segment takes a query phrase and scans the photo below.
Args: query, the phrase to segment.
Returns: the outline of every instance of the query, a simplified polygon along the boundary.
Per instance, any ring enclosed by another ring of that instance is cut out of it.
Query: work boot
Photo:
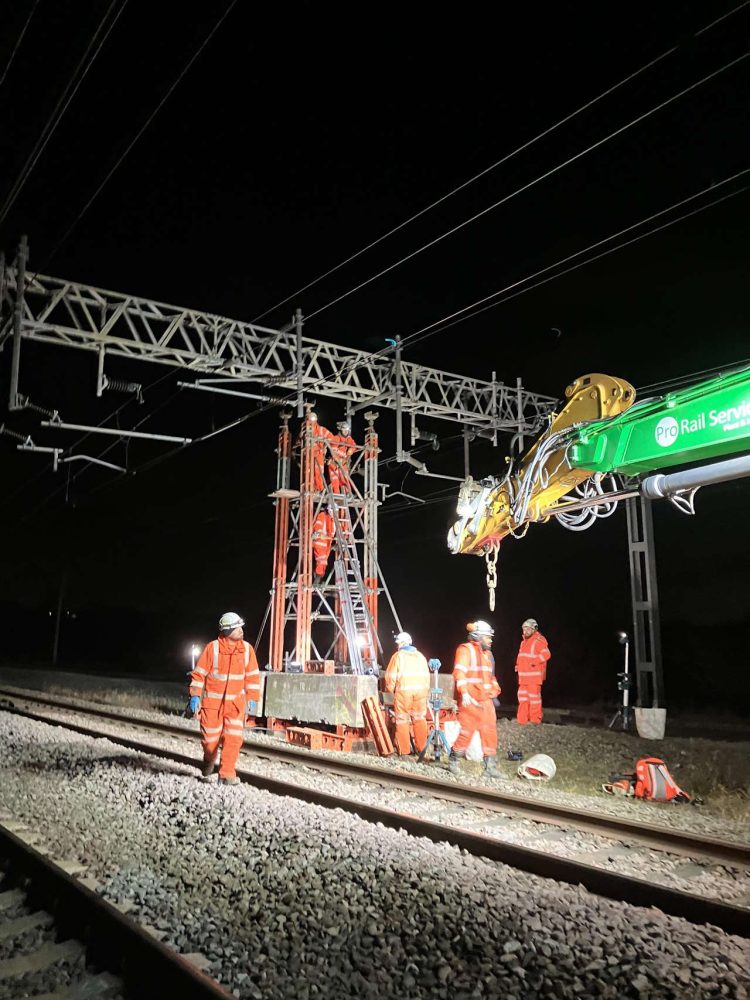
[[[202,776],[206,778],[210,777],[213,773],[216,767],[217,753],[210,757],[205,757],[202,766]]]
[[[240,779],[236,775],[229,777],[219,777],[219,784],[230,785],[235,785],[240,784]]]
[[[459,761],[466,758],[464,753],[451,750],[448,762],[449,772],[457,776],[459,773]]]
[[[499,773],[496,766],[496,756],[484,756],[484,771],[487,777],[498,777]]]

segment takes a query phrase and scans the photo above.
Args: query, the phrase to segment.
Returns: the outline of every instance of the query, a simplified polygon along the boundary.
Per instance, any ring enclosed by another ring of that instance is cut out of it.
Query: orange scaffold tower
[[[377,675],[382,652],[377,633],[379,595],[386,589],[379,571],[377,550],[378,492],[378,439],[374,424],[378,414],[368,412],[363,446],[357,445],[352,438],[334,435],[319,425],[309,405],[298,435],[299,461],[299,486],[293,485],[293,444],[288,412],[282,414],[277,451],[277,487],[273,494],[275,509],[274,567],[270,606],[269,666],[275,671],[312,669],[312,665],[333,663],[335,671]]]

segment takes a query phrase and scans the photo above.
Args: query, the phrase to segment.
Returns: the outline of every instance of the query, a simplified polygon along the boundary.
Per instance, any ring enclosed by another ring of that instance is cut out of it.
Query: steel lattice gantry
[[[2,286],[3,319],[0,328],[0,349],[10,339],[17,356],[23,339],[99,352],[101,371],[105,355],[174,366],[199,375],[220,376],[228,381],[258,383],[284,399],[297,404],[297,415],[301,417],[304,394],[338,398],[352,410],[374,405],[416,416],[450,420],[477,432],[535,434],[556,400],[493,380],[480,380],[401,360],[398,348],[372,353],[303,336],[301,315],[279,330],[42,275],[30,275],[22,258],[5,270]],[[23,405],[16,365],[10,406],[14,410]]]
[[[363,491],[349,498],[346,514],[337,512],[337,573],[317,583],[311,577],[310,562],[314,516],[326,498],[303,480],[299,490],[290,489],[291,439],[287,417],[283,418],[278,451],[278,485],[273,497],[276,508],[275,561],[271,588],[269,662],[276,671],[283,669],[286,626],[294,624],[294,658],[304,664],[312,653],[324,659],[334,654],[314,643],[311,625],[328,620],[333,625],[339,659],[348,645],[353,670],[377,659],[378,595],[387,590],[378,565],[378,447],[373,425],[377,407],[393,411],[396,419],[397,459],[423,467],[402,448],[402,416],[411,417],[411,443],[421,436],[415,425],[416,417],[445,420],[462,425],[467,450],[469,435],[479,434],[498,443],[498,434],[533,435],[539,432],[557,400],[496,380],[480,380],[402,360],[399,339],[375,354],[303,336],[303,316],[298,312],[286,327],[275,329],[29,272],[26,244],[23,240],[15,261],[6,269],[0,260],[0,351],[9,343],[12,348],[10,410],[21,410],[31,402],[22,394],[21,346],[24,339],[98,353],[97,395],[108,384],[104,371],[106,358],[149,361],[194,373],[194,386],[296,407],[297,416],[304,419],[310,397],[321,396],[341,400],[348,414],[366,409],[367,428],[362,455]],[[352,656],[353,634],[346,636],[346,610],[350,611],[349,633],[355,628],[365,653]],[[352,578],[350,608],[342,598],[342,573]],[[264,395],[254,396],[240,391],[243,383],[259,384]],[[329,495],[327,503],[340,503]]]

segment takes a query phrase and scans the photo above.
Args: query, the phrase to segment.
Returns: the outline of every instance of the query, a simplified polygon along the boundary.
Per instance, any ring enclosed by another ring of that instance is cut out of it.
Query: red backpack
[[[674,780],[665,762],[661,759],[654,757],[648,757],[637,760],[635,773],[610,775],[610,783],[602,786],[603,790],[611,794],[663,802],[679,803],[692,801],[690,796],[680,788]]]
[[[674,780],[664,761],[655,757],[647,757],[637,760],[636,765],[634,792],[634,797],[664,802],[670,801],[685,802],[690,801],[690,796],[680,788]]]

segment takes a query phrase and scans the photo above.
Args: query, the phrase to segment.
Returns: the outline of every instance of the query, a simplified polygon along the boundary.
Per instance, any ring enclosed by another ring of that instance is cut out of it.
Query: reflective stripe
[[[203,727],[203,732],[206,734],[214,734],[221,733],[223,727],[219,726],[220,727]]]
[[[203,676],[207,676],[208,672],[204,669],[200,667],[196,666],[195,670],[194,671],[195,673]]]
[[[245,673],[235,674],[223,674],[213,673],[213,678],[220,681],[235,680],[244,680],[245,676]]]
[[[232,694],[221,692],[217,692],[205,691],[204,698],[216,700],[220,700],[233,701],[240,697],[244,697],[244,692],[240,692]]]

